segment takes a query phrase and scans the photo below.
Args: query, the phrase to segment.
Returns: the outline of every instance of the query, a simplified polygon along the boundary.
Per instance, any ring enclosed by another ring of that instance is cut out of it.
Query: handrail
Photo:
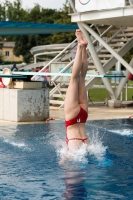
[[[56,58],[60,58],[58,57],[63,54],[69,47],[77,41],[77,39],[76,39],[71,43],[63,50],[54,58],[43,67],[39,72],[40,72],[45,69],[52,63],[58,59]],[[30,79],[34,80],[36,76],[34,76]]]

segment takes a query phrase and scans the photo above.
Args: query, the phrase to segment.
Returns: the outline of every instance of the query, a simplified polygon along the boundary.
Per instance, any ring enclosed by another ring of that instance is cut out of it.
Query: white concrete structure
[[[125,5],[125,0],[115,0],[115,4],[114,1],[108,0],[82,0],[78,1],[80,0],[75,0],[75,6],[77,11],[80,12],[90,11],[95,10],[110,9],[120,7],[124,7]]]
[[[48,118],[49,118],[49,93],[48,89],[14,89],[0,88],[0,119],[3,120],[18,122],[28,122],[39,121],[43,121]]]

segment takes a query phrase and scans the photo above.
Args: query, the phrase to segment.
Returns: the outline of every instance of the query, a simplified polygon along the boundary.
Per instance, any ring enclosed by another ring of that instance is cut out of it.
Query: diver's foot
[[[77,38],[78,44],[82,46],[87,46],[88,44],[88,42],[85,37],[83,33],[79,28],[78,31],[77,29],[75,34]]]
[[[81,31],[82,38],[86,45],[88,45],[88,42],[83,32]]]

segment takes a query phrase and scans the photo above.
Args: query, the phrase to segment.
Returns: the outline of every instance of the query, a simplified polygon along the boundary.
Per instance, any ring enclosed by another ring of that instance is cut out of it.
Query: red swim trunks
[[[80,111],[78,115],[72,119],[71,120],[65,121],[66,128],[69,126],[79,123],[85,123],[88,117],[88,113],[82,108],[80,108]],[[80,140],[83,142],[89,138],[83,138],[85,139],[79,138],[72,138],[68,139],[67,134],[66,135],[66,144],[68,144],[69,140]]]

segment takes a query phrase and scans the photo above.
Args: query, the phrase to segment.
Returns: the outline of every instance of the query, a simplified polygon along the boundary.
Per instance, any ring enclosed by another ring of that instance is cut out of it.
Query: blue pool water
[[[133,200],[133,119],[123,119],[119,120],[88,121],[86,125],[87,133],[90,139],[91,144],[89,148],[89,154],[84,153],[84,146],[80,151],[75,153],[73,160],[68,160],[62,167],[58,164],[62,156],[66,153],[65,140],[65,128],[63,122],[57,122],[42,124],[33,124],[0,126],[0,200],[42,200],[40,199],[49,200],[105,200],[109,199],[113,200],[117,199],[129,200]]]

